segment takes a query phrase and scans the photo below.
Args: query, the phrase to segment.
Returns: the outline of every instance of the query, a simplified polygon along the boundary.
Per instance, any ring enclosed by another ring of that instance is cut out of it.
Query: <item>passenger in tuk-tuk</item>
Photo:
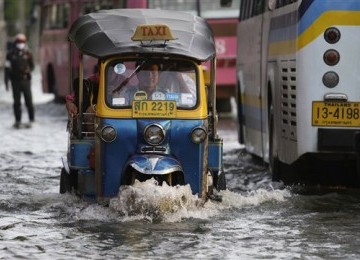
[[[97,100],[99,84],[99,74],[97,70],[95,73],[86,79],[83,80],[83,103],[82,110],[84,114],[83,123],[84,121],[85,126],[84,130],[88,132],[94,132],[94,125],[93,127],[95,109],[93,106],[96,104]],[[78,107],[79,97],[79,78],[76,78],[73,82],[73,94],[66,96],[66,107],[69,115],[72,121],[71,121],[73,126],[76,122],[79,111]],[[76,129],[72,127],[71,131],[75,134],[77,133]]]
[[[83,107],[84,111],[86,111],[90,110],[90,107],[91,103],[95,104],[97,99],[98,92],[99,76],[98,72],[96,72],[88,78],[84,80],[84,92]],[[78,115],[78,106],[77,106],[79,98],[79,78],[76,78],[73,83],[73,94],[71,94],[67,95],[65,99],[66,101],[66,107],[70,116],[74,117]],[[91,95],[93,99],[93,102],[91,102]]]

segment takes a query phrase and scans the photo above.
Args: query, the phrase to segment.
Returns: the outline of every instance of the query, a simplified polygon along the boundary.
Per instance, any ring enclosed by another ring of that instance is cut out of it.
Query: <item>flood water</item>
[[[61,166],[61,157],[65,156],[67,147],[66,112],[63,105],[51,102],[52,97],[41,93],[38,74],[34,76],[33,90],[36,107],[36,124],[30,129],[13,130],[12,94],[5,91],[4,85],[0,85],[0,134],[1,138],[0,149],[0,259],[7,259],[282,259],[355,259],[360,257],[360,191],[344,189],[323,190],[318,188],[285,187],[282,183],[272,182],[266,167],[247,154],[237,142],[236,124],[232,118],[220,119],[220,134],[224,139],[224,164],[228,189],[220,194],[223,198],[222,202],[208,201],[202,206],[196,197],[192,195],[188,186],[177,188],[156,186],[150,181],[122,189],[123,197],[112,199],[109,208],[83,201],[72,195],[59,195],[59,177]],[[26,109],[22,109],[25,123],[27,119]]]

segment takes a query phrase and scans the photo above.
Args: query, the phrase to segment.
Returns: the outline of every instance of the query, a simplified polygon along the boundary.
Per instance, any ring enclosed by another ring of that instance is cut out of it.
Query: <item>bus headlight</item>
[[[336,50],[332,49],[330,49],[325,52],[323,57],[324,61],[327,65],[332,66],[336,65],[339,61],[340,60],[340,56],[338,52]]]
[[[329,88],[333,88],[338,85],[339,81],[339,77],[337,73],[333,71],[329,71],[324,74],[322,80],[324,85]]]
[[[331,44],[337,43],[340,39],[341,33],[340,35],[340,31],[336,28],[334,27],[330,27],[326,29],[324,33],[324,38],[326,41],[327,42]]]
[[[204,142],[205,138],[206,140],[207,134],[205,130],[205,129],[198,127],[200,128],[196,128],[192,130],[191,137],[192,141],[197,144]]]
[[[114,141],[117,135],[117,133],[115,129],[111,126],[107,125],[103,126],[99,126],[96,130],[97,135],[99,136],[101,140],[108,143]]]
[[[163,141],[165,137],[165,132],[161,125],[155,124],[151,124],[144,129],[144,138],[147,143],[151,145],[158,145],[163,142]]]

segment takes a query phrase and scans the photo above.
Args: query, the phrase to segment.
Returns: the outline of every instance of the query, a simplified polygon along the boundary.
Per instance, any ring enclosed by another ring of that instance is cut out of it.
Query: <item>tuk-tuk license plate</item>
[[[360,107],[360,102],[330,102],[314,101],[312,104],[312,126],[349,127],[360,127],[360,119],[359,115]]]
[[[151,101],[140,100],[138,101],[133,101],[132,112],[133,117],[136,118],[175,118],[177,109],[176,105],[176,101],[161,100]]]

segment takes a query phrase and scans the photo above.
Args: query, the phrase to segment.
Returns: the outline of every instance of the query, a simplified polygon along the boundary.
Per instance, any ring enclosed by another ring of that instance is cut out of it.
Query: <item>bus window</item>
[[[249,18],[250,18],[250,10],[251,0],[243,0],[242,3],[241,11],[241,15],[240,20],[245,20]]]
[[[297,2],[297,0],[278,0],[276,6],[276,8],[279,8],[292,3]]]
[[[256,0],[254,14],[254,16],[258,15],[264,12],[265,1],[263,0]]]
[[[68,24],[69,14],[69,5],[67,4],[55,4],[57,5],[52,5],[47,7],[45,12],[44,23],[44,29],[58,29],[67,28]]]
[[[148,3],[148,8],[155,9],[159,9],[174,10],[183,11],[191,13],[195,15],[198,15],[197,9],[197,5],[196,1],[192,0],[171,0],[173,1],[165,0],[149,0]]]
[[[198,1],[200,2],[200,15],[204,18],[238,18],[239,14],[240,0],[234,0],[232,1],[230,6],[224,6],[226,7],[221,6],[220,2],[219,1],[207,0]]]

